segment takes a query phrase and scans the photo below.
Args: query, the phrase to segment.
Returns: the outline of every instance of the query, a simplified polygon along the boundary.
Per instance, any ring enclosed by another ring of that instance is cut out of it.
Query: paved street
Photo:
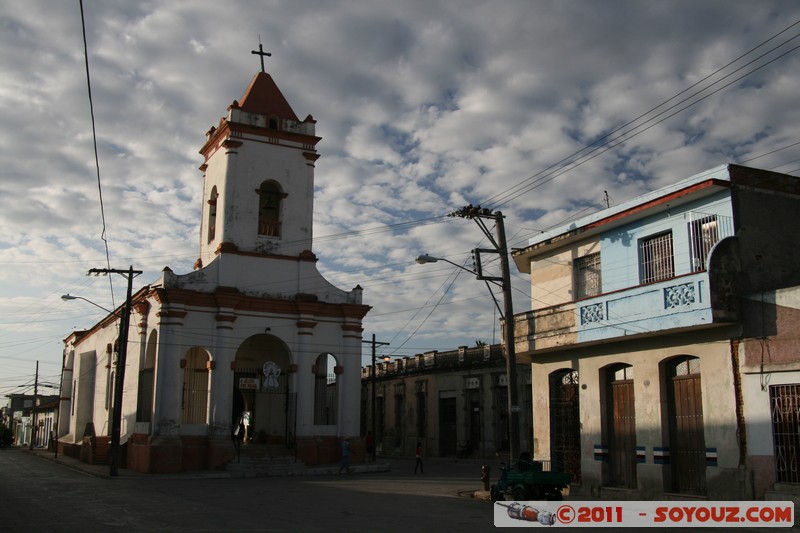
[[[144,532],[302,531],[461,532],[483,532],[493,530],[493,504],[469,496],[480,488],[480,463],[434,459],[426,461],[425,475],[414,475],[412,459],[392,459],[388,461],[389,471],[336,476],[332,474],[277,477],[231,477],[225,473],[197,472],[168,475],[143,475],[121,468],[119,477],[109,478],[107,466],[90,466],[61,456],[54,462],[52,453],[3,448],[0,452],[0,503],[3,517],[0,521],[0,531],[7,533],[39,531],[64,532],[109,530]],[[771,528],[715,528],[701,531],[782,531]],[[544,527],[532,522],[527,528],[504,528],[502,532]],[[599,531],[595,528],[571,528],[570,531]],[[684,528],[669,528],[670,531],[698,531]]]
[[[2,532],[123,530],[128,531],[405,531],[486,531],[493,528],[492,503],[458,495],[461,491],[471,492],[480,488],[479,465],[451,462],[427,463],[425,476],[413,474],[413,460],[392,461],[390,472],[361,474],[247,478],[214,477],[213,473],[166,476],[139,475],[123,469],[117,478],[96,477],[23,450],[0,449],[0,500],[4,510],[0,528]],[[108,467],[96,467],[99,472],[106,472]]]

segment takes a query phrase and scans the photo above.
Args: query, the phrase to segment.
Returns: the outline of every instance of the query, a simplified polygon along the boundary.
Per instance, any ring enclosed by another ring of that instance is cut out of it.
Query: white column
[[[159,345],[156,361],[154,385],[156,391],[155,396],[153,427],[153,435],[174,436],[179,435],[181,420],[181,395],[184,371],[181,367],[180,361],[183,356],[183,343],[180,335],[176,335],[182,328],[186,312],[178,306],[171,306],[167,308],[163,308],[159,320]]]
[[[346,323],[342,325],[342,344],[343,350],[341,363],[344,372],[337,377],[337,390],[339,394],[339,410],[337,418],[339,436],[358,436],[360,432],[360,405],[361,387],[360,383],[361,371],[362,327],[360,321],[356,323]]]
[[[314,436],[314,377],[312,370],[316,356],[316,352],[309,352],[309,346],[313,346],[313,330],[317,323],[311,316],[301,316],[296,324],[297,330],[296,352],[294,358],[297,368],[294,378],[296,397],[296,436]]]
[[[233,384],[235,354],[238,348],[237,342],[233,331],[236,318],[231,310],[220,310],[216,317],[216,323],[217,333],[214,340],[212,350],[211,388],[209,420],[209,437],[219,437],[230,438],[232,429],[231,424]]]

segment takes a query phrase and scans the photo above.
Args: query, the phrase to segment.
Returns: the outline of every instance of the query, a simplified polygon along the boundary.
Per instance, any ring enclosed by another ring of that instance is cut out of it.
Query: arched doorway
[[[260,443],[284,443],[294,432],[294,401],[288,385],[288,375],[290,356],[287,346],[277,337],[267,334],[259,334],[246,339],[236,352],[233,392],[231,428],[237,428],[240,419],[244,418],[246,429],[245,439],[249,442]]]
[[[314,395],[314,425],[334,425],[337,423],[338,413],[337,362],[334,355],[327,353],[323,353],[318,356],[315,362],[314,369],[315,380]]]
[[[607,486],[634,489],[637,485],[636,416],[634,396],[633,367],[627,364],[616,364],[605,368],[605,408],[603,413],[605,420],[605,438],[608,445],[608,469]]]
[[[549,378],[550,430],[550,444],[552,468],[570,473],[572,482],[577,483],[581,482],[580,420],[579,397],[579,377],[577,371],[570,369],[561,369],[550,374]]]
[[[665,364],[668,418],[669,424],[669,441],[672,487],[672,491],[682,494],[706,495],[706,465],[700,367],[700,358],[684,355],[670,360]]]

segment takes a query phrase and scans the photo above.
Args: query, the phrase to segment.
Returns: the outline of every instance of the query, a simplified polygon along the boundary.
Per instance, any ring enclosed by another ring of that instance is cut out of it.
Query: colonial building
[[[782,343],[778,339],[796,320],[796,294],[783,291],[800,283],[800,251],[795,225],[800,206],[800,180],[793,176],[727,164],[532,238],[527,247],[512,254],[519,270],[531,274],[532,310],[515,317],[518,361],[530,361],[533,385],[534,455],[572,473],[575,493],[616,498],[654,499],[673,494],[722,500],[754,498],[770,481],[764,471],[796,461],[796,449],[772,447],[769,398],[783,397],[785,405],[797,398],[797,334]],[[785,424],[784,444],[797,437],[797,424]],[[773,393],[770,384],[788,387]],[[761,471],[755,483],[756,462]]]
[[[295,444],[297,456],[308,463],[333,460],[338,452],[338,438],[359,435],[359,393],[362,321],[370,307],[363,305],[360,286],[345,292],[326,281],[318,272],[312,246],[314,175],[318,141],[312,116],[300,120],[269,74],[261,72],[254,76],[241,99],[230,104],[226,115],[207,132],[202,154],[203,191],[199,254],[193,273],[177,274],[165,267],[161,278],[134,293],[122,398],[122,443],[129,468],[148,473],[219,467],[233,456],[232,431],[244,419],[248,441]],[[115,311],[88,331],[75,332],[67,338],[59,430],[60,446],[76,456],[90,427],[96,437],[110,435],[114,412],[113,400],[119,338],[119,313]]]
[[[747,295],[743,301],[744,331],[741,346],[741,364],[744,405],[744,417],[747,429],[747,454],[748,466],[752,472],[755,498],[769,497],[773,499],[800,499],[796,494],[800,491],[800,285]],[[780,498],[774,496],[782,493]],[[795,495],[787,497],[787,493]]]
[[[5,409],[2,422],[13,434],[13,444],[19,446],[31,446],[31,440],[34,448],[50,448],[57,411],[58,396],[49,396],[22,394],[11,394],[6,396],[9,400],[9,406]]]
[[[435,351],[388,361],[362,369],[362,434],[375,429],[377,451],[383,455],[398,455],[413,456],[417,443],[422,443],[424,454],[431,457],[493,458],[507,455],[509,450],[509,421],[506,361],[502,345],[486,345],[479,347],[461,347],[456,350],[440,352]],[[531,398],[530,373],[522,372],[525,367],[518,364],[517,378],[521,410],[520,415],[521,450],[531,450]]]

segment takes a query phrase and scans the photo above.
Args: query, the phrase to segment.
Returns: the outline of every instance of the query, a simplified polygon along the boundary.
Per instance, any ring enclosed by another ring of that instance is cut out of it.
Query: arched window
[[[208,238],[207,242],[210,243],[215,239],[216,222],[217,204],[218,195],[216,186],[214,186],[209,197],[208,204]]]
[[[332,354],[324,353],[317,357],[314,368],[315,377],[314,418],[314,424],[319,425],[332,425],[336,424],[337,416],[337,387],[336,360]]]
[[[155,358],[157,345],[158,332],[153,330],[148,341],[143,365],[139,373],[136,422],[151,422],[153,402],[153,394]]]
[[[210,359],[206,351],[195,346],[189,350],[184,361],[184,376],[182,396],[182,423],[189,424],[207,424],[207,419],[209,392],[209,364]]]
[[[264,181],[258,190],[259,198],[258,227],[258,234],[273,237],[280,237],[281,227],[281,207],[282,199],[287,196],[281,190],[278,184],[273,181]]]

